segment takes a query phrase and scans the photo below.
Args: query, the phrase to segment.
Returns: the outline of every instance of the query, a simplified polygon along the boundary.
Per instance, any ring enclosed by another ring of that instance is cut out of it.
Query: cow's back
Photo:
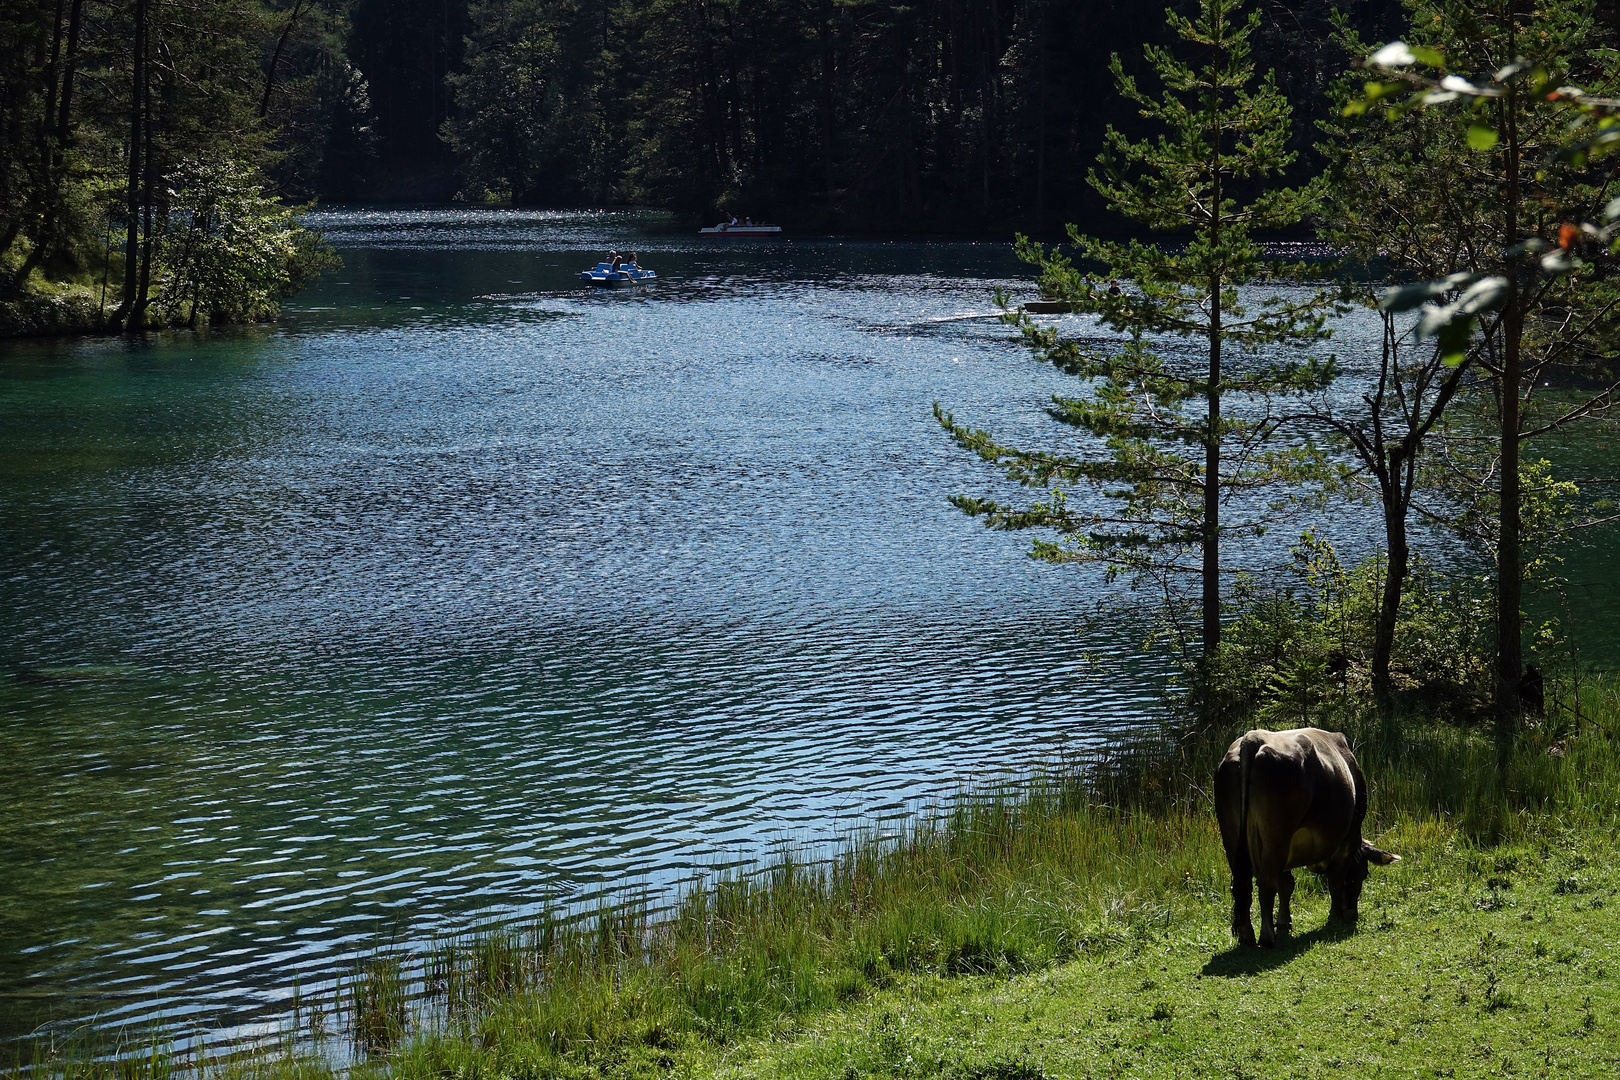
[[[1354,923],[1368,864],[1388,865],[1399,858],[1367,845],[1360,836],[1367,805],[1366,783],[1346,740],[1340,733],[1305,728],[1279,732],[1252,730],[1233,742],[1217,768],[1214,791],[1223,844],[1232,873],[1233,932],[1241,945],[1257,943],[1250,919],[1251,887],[1258,883],[1262,925],[1258,944],[1274,945],[1278,933],[1292,933],[1293,868],[1307,866],[1326,877],[1332,901],[1330,917]]]
[[[1342,734],[1311,728],[1277,732],[1253,730],[1233,742],[1216,773],[1217,812],[1229,858],[1241,844],[1253,865],[1271,861],[1290,868],[1322,862],[1352,837],[1358,839],[1365,810],[1365,788],[1352,752]]]

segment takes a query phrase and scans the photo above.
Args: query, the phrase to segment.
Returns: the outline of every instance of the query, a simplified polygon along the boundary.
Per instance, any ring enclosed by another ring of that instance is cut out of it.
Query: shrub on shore
[[[90,293],[69,291],[53,295],[26,294],[7,300],[0,300],[0,338],[63,336],[106,332],[111,324],[109,314]]]

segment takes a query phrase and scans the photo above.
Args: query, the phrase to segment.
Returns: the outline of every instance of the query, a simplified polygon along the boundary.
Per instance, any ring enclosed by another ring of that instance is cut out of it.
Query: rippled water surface
[[[357,211],[321,216],[347,266],[292,302],[276,326],[145,339],[12,344],[0,352],[0,754],[0,1034],[93,1015],[108,1025],[157,1019],[199,1031],[248,1031],[375,948],[591,898],[630,879],[659,884],[754,856],[783,838],[814,842],[978,778],[1021,771],[1141,722],[1158,682],[1134,650],[1144,627],[1094,576],[1025,559],[1027,537],[987,532],[946,504],[947,494],[999,491],[983,467],[948,444],[929,413],[933,401],[1032,442],[1054,437],[1040,405],[1062,378],[1031,361],[986,314],[997,284],[1029,290],[1004,245],[823,240],[705,243],[648,219],[587,214]],[[607,248],[634,248],[664,279],[636,293],[581,291],[571,276]]]

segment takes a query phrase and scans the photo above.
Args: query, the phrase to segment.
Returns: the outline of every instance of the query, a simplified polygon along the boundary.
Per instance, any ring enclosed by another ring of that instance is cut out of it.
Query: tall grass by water
[[[1208,791],[1214,767],[1236,730],[1178,737],[1168,732],[1001,790],[970,792],[897,828],[859,833],[829,860],[784,848],[755,874],[722,876],[693,885],[667,910],[637,898],[582,918],[558,915],[441,945],[425,957],[378,959],[355,973],[336,1010],[362,1067],[385,1067],[392,1075],[652,1076],[683,1058],[761,1035],[788,1036],[809,1016],[859,1001],[910,977],[1010,976],[1153,940],[1181,923],[1224,919],[1228,880]],[[1620,685],[1586,687],[1580,727],[1564,712],[1527,726],[1505,763],[1483,730],[1364,714],[1339,718],[1373,786],[1367,834],[1394,848],[1437,845],[1474,849],[1601,832],[1612,843],[1620,797]],[[35,1072],[157,1080],[175,1071],[323,1072],[331,1065],[293,1049],[196,1064],[152,1054],[36,1056]],[[1301,875],[1302,896],[1313,895],[1310,875]]]

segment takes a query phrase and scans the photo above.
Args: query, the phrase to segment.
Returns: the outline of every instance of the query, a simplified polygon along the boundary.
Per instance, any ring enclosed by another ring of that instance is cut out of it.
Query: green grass
[[[843,1013],[820,1017],[786,1039],[764,1040],[710,1058],[702,1070],[726,1077],[1141,1077],[1620,1076],[1620,939],[1614,930],[1617,885],[1612,844],[1593,850],[1574,833],[1486,851],[1455,841],[1425,847],[1425,831],[1396,829],[1385,839],[1410,853],[1400,866],[1369,884],[1360,928],[1354,934],[1325,924],[1327,898],[1319,888],[1301,888],[1301,934],[1276,950],[1235,949],[1216,905],[1205,914],[1026,978],[1009,980],[918,978]]]
[[[1230,731],[1180,743],[1152,739],[1068,776],[956,802],[944,815],[917,817],[899,837],[858,837],[831,863],[806,863],[785,850],[762,874],[696,887],[664,918],[633,902],[576,923],[554,919],[448,946],[420,959],[427,999],[404,1003],[401,967],[374,962],[352,980],[342,1024],[371,1069],[399,1077],[633,1078],[696,1074],[836,1078],[930,1076],[1032,1080],[1037,1076],[1530,1075],[1620,1075],[1617,835],[1620,801],[1620,698],[1613,687],[1589,692],[1580,732],[1569,722],[1532,726],[1503,767],[1483,733],[1439,725],[1352,719],[1345,724],[1374,788],[1366,834],[1404,860],[1369,879],[1357,933],[1325,928],[1326,892],[1305,871],[1296,898],[1297,937],[1276,950],[1235,950],[1228,933],[1228,880],[1207,791]],[[327,1067],[276,1053],[219,1062],[204,1071],[309,1077]],[[45,1071],[69,1076],[78,1070],[67,1057]],[[126,1080],[160,1080],[155,1066]]]

